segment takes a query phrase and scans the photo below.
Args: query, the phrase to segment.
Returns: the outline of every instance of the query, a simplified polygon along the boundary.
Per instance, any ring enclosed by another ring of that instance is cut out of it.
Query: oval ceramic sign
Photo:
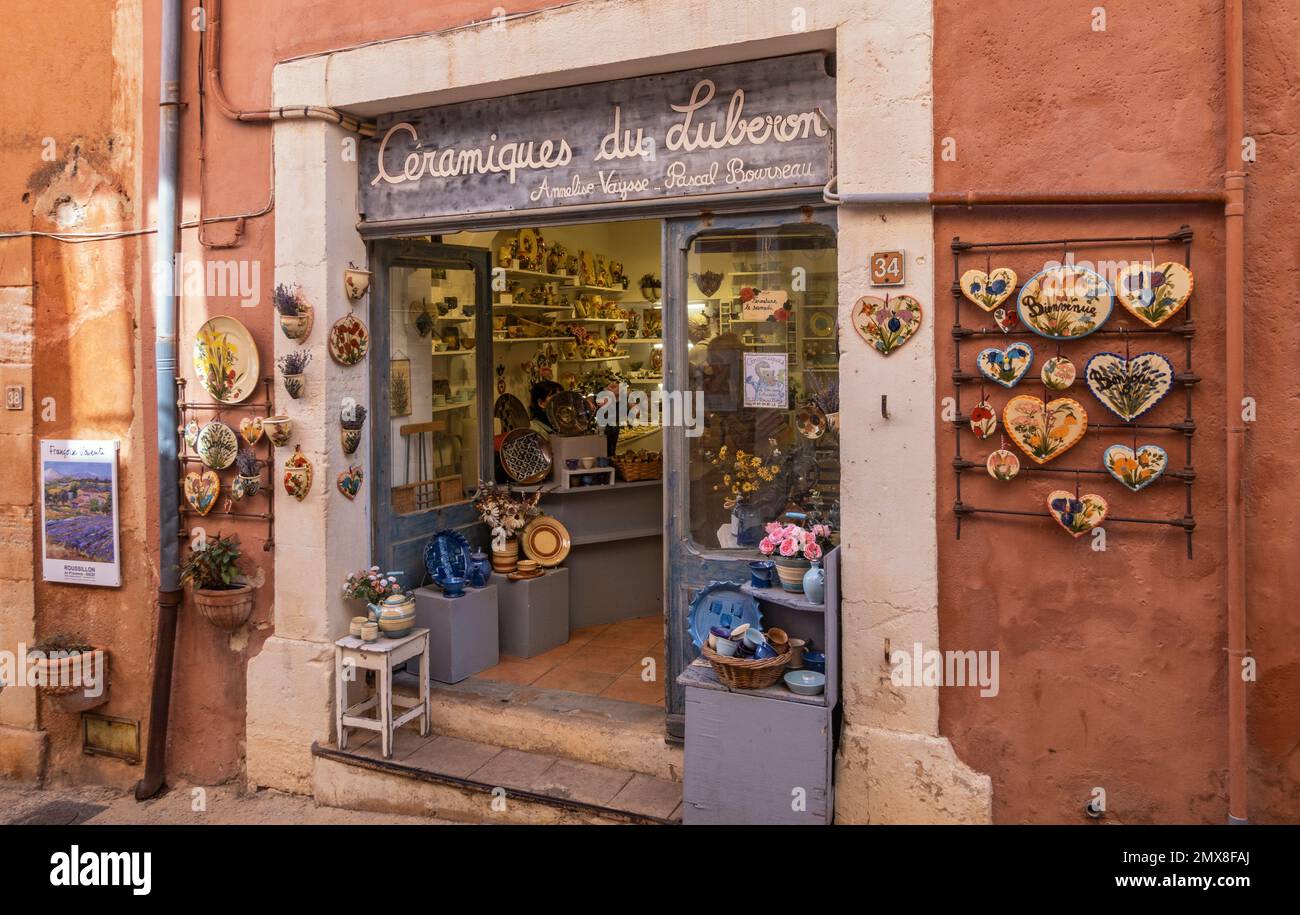
[[[1053,340],[1070,340],[1084,337],[1099,329],[1111,313],[1113,302],[1112,288],[1100,274],[1076,265],[1069,264],[1050,267],[1035,275],[1023,285],[1017,303],[1017,312],[1022,323],[1035,333]]]

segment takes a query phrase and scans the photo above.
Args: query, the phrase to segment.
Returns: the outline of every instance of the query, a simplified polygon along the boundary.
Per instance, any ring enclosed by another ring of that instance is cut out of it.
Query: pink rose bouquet
[[[759,542],[759,551],[766,556],[776,555],[791,559],[803,558],[811,561],[821,559],[829,546],[832,532],[829,526],[824,524],[815,524],[808,529],[793,523],[772,522],[764,526],[765,537]]]

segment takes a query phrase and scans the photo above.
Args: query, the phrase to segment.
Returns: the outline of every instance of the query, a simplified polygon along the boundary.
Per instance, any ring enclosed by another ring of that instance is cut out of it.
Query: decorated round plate
[[[688,614],[688,631],[696,648],[701,648],[707,640],[712,627],[723,627],[732,631],[742,624],[749,624],[751,628],[761,629],[762,615],[757,600],[743,592],[738,584],[730,582],[719,582],[715,581],[701,589],[691,601]]]
[[[502,431],[507,433],[519,429],[526,429],[530,427],[530,421],[528,412],[523,403],[514,395],[506,393],[499,396],[494,405],[494,415],[502,424]]]
[[[571,545],[571,537],[564,525],[556,519],[549,516],[539,516],[530,522],[524,530],[521,540],[521,546],[526,556],[536,561],[543,567],[553,567],[562,563],[569,553]]]
[[[1113,296],[1110,284],[1097,272],[1072,264],[1065,264],[1047,268],[1029,279],[1021,289],[1017,301],[1017,310],[1020,321],[1033,332],[1050,339],[1069,340],[1081,338],[1098,330],[1108,318],[1112,308]]]
[[[207,391],[218,402],[232,404],[242,402],[250,395],[258,383],[260,366],[258,352],[254,339],[245,326],[233,317],[217,316],[204,323],[197,332],[193,350],[193,364],[196,375]]]
[[[808,320],[808,332],[811,337],[825,338],[831,336],[834,331],[834,320],[831,314],[825,311],[812,311]]]
[[[814,440],[822,437],[828,429],[828,421],[825,414],[818,405],[810,403],[800,408],[796,414],[796,425],[801,435],[808,439]]]
[[[552,455],[549,442],[544,435],[530,428],[517,428],[506,434],[501,443],[500,450],[501,463],[507,475],[515,482],[522,485],[533,485],[549,477],[552,465]]]
[[[471,563],[471,552],[469,543],[465,536],[452,528],[437,532],[427,543],[423,555],[424,564],[430,576],[440,588],[448,577],[469,578]]]
[[[554,395],[547,401],[546,412],[554,429],[561,435],[581,435],[586,433],[590,427],[594,415],[588,400],[578,392],[565,391]]]
[[[328,339],[328,346],[331,357],[341,365],[350,366],[357,364],[365,357],[369,344],[369,335],[365,324],[354,315],[350,314],[340,319],[331,327]]]
[[[238,450],[238,443],[234,430],[223,422],[214,420],[205,425],[198,434],[195,447],[197,454],[207,466],[219,470],[227,468],[233,464]]]

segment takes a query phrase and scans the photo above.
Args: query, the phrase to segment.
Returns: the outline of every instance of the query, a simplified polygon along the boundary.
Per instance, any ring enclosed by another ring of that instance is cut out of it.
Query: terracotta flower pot
[[[68,654],[61,657],[39,657],[29,654],[27,664],[38,671],[39,690],[48,695],[67,695],[92,689],[98,684],[98,678],[106,675],[107,651],[93,647],[91,650]]]
[[[232,632],[240,628],[251,616],[254,606],[254,589],[247,584],[226,590],[197,589],[193,591],[195,603],[203,617],[215,626],[225,631]]]
[[[772,559],[774,563],[783,589],[789,592],[802,593],[804,589],[803,581],[804,575],[811,567],[811,563],[805,558],[789,558],[773,555]]]
[[[491,561],[494,571],[504,574],[508,574],[515,571],[517,567],[519,551],[519,544],[517,539],[506,540],[506,546],[500,551],[493,547],[491,553]]]

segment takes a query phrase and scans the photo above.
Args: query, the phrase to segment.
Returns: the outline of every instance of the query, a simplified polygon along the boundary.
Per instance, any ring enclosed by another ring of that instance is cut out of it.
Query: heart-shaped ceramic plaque
[[[994,309],[992,313],[993,318],[996,325],[1004,334],[1008,334],[1019,327],[1019,319],[1015,307],[1001,306]]]
[[[1139,262],[1130,265],[1121,271],[1117,279],[1116,295],[1121,305],[1142,322],[1154,328],[1166,322],[1185,306],[1194,288],[1193,273],[1184,265],[1172,262],[1155,265]]]
[[[993,435],[997,427],[997,415],[992,404],[986,400],[982,401],[972,408],[969,421],[972,430],[979,439],[986,439]]]
[[[1162,354],[1149,352],[1128,358],[1116,353],[1102,352],[1091,357],[1085,366],[1084,374],[1088,388],[1099,401],[1123,420],[1132,422],[1150,410],[1173,388],[1174,368],[1170,360]]]
[[[859,297],[852,310],[852,322],[859,335],[881,355],[889,355],[914,335],[921,325],[922,310],[918,301],[909,295],[899,295],[883,299],[873,296]]]
[[[201,472],[190,472],[186,474],[183,483],[183,492],[188,505],[201,515],[207,515],[215,505],[220,491],[220,480],[217,474],[211,470],[205,470]]]
[[[1056,490],[1049,494],[1047,501],[1049,512],[1056,522],[1074,537],[1080,537],[1100,525],[1108,512],[1108,502],[1098,494],[1085,494],[1077,496],[1067,490]]]
[[[1110,285],[1102,276],[1091,270],[1072,264],[1052,266],[1037,274],[1025,283],[1017,300],[1018,318],[1033,332],[1053,340],[1072,340],[1086,336],[1099,329],[1109,316],[1112,309],[1113,298]]]
[[[360,490],[364,475],[362,468],[351,464],[347,471],[338,475],[337,480],[337,488],[349,500],[355,499]]]
[[[992,347],[981,350],[977,357],[977,366],[981,374],[988,379],[1008,388],[1015,386],[1026,373],[1032,364],[1034,356],[1032,348],[1024,342],[1014,342],[1004,349]]]
[[[986,468],[990,476],[997,480],[1005,482],[1014,479],[1020,471],[1020,463],[1018,457],[1008,449],[999,449],[990,453],[986,461]]]
[[[959,285],[964,296],[986,312],[992,312],[1008,299],[1014,293],[1018,279],[1017,274],[1009,268],[1000,267],[989,273],[977,269],[967,270],[960,278]]]
[[[1081,403],[1065,396],[1046,403],[1042,398],[1030,395],[1020,395],[1011,399],[1003,410],[1003,432],[1036,463],[1044,464],[1060,456],[1080,441],[1086,432],[1088,423],[1087,413]]]
[[[1115,444],[1107,448],[1103,454],[1103,464],[1107,471],[1119,482],[1127,488],[1135,492],[1139,491],[1152,483],[1164,473],[1168,465],[1168,454],[1162,447],[1152,444],[1140,445],[1135,452],[1129,445]]]
[[[254,445],[262,438],[263,432],[262,418],[255,416],[242,418],[239,425],[241,437],[250,445]]]

